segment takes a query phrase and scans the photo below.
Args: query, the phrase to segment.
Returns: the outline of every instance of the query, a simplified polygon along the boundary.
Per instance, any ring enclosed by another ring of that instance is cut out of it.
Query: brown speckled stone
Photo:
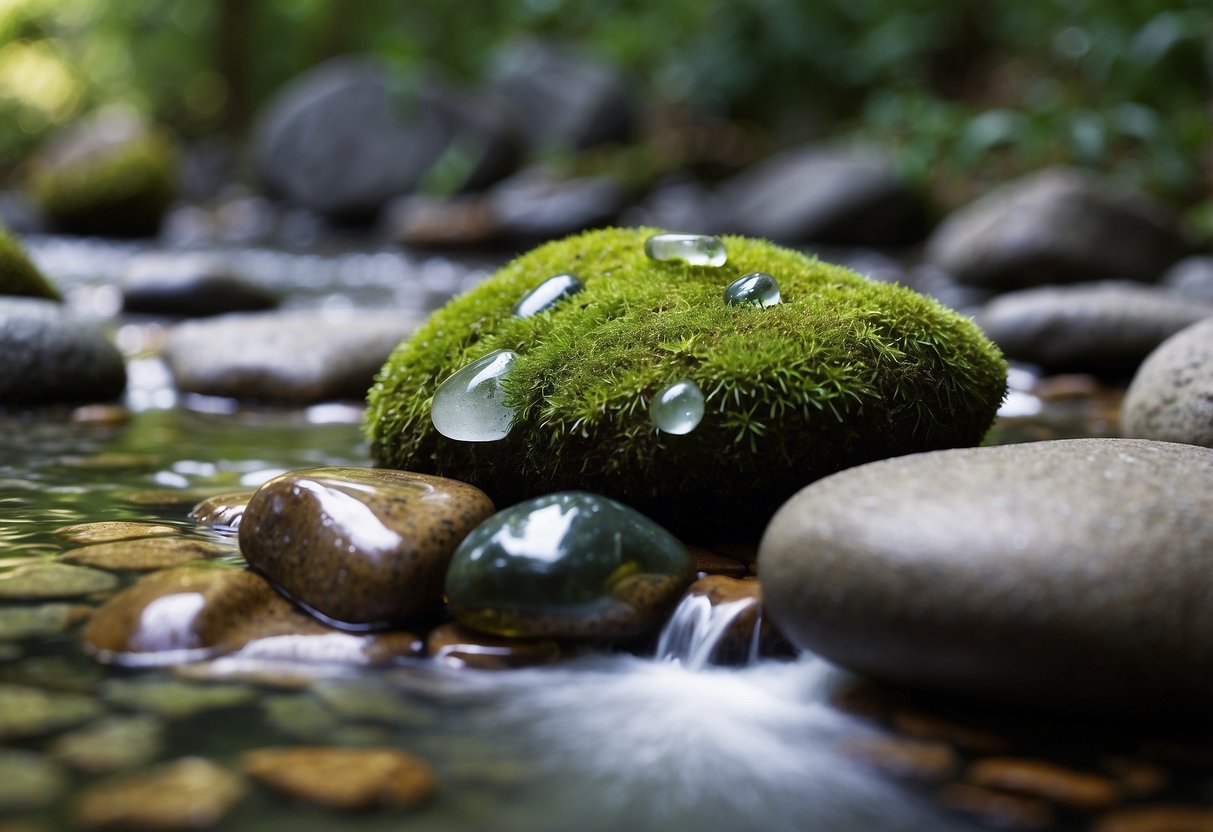
[[[359,625],[403,620],[440,605],[446,568],[454,549],[471,530],[495,511],[487,495],[472,486],[449,479],[391,470],[346,468],[319,468],[284,475],[265,483],[248,503],[239,531],[241,549],[251,565],[263,573],[292,598],[336,622]]]
[[[303,802],[332,809],[363,810],[380,807],[397,808],[413,808],[427,803],[436,792],[436,783],[430,767],[424,760],[401,750],[386,748],[293,747],[257,749],[243,754],[241,762],[244,772],[263,785]]]
[[[426,653],[440,663],[454,667],[492,670],[550,664],[559,660],[562,651],[556,641],[545,639],[514,639],[490,635],[472,630],[453,623],[448,623],[431,630],[427,638]]]
[[[105,780],[87,789],[75,803],[75,820],[85,829],[154,830],[206,829],[218,825],[244,796],[246,789],[243,779],[201,758],[183,758],[150,769]]]
[[[203,541],[179,537],[164,537],[101,543],[71,550],[65,553],[62,560],[69,563],[115,570],[142,571],[153,571],[181,565],[192,561],[217,557],[234,552],[231,548]]]
[[[1078,809],[1093,810],[1111,808],[1123,799],[1122,792],[1111,778],[1094,773],[1075,770],[1045,760],[1005,757],[991,757],[974,762],[967,771],[967,778],[976,785],[1045,799],[1056,804]]]
[[[92,544],[174,534],[178,531],[173,527],[165,525],[141,522],[113,521],[100,521],[63,527],[57,530],[56,534],[71,543]]]
[[[1153,806],[1121,810],[1104,816],[1094,828],[1094,832],[1213,832],[1213,809],[1201,806]]]

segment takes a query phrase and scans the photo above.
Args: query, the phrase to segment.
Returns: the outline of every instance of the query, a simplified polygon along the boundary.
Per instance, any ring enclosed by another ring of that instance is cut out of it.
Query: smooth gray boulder
[[[1213,489],[1213,449],[1135,439],[1081,439],[932,452],[871,463],[824,478],[798,492],[773,518],[761,543],[758,560],[767,610],[776,626],[797,645],[861,674],[914,687],[1057,709],[1207,708],[1213,700],[1213,522],[1208,496]]]
[[[925,253],[927,261],[955,275],[963,283],[1005,289],[1113,278],[1152,282],[1188,251],[1175,217],[1168,209],[1139,193],[1122,190],[1090,174],[1067,168],[1052,168],[1001,187],[949,216],[929,238]]]
[[[1213,448],[1213,318],[1209,318],[1174,334],[1149,355],[1139,368],[1130,385],[1121,410],[1122,433],[1127,436],[1193,444]]]
[[[97,328],[73,318],[60,303],[38,298],[0,297],[0,395],[0,405],[111,400],[120,397],[126,387],[126,374],[122,356]]]

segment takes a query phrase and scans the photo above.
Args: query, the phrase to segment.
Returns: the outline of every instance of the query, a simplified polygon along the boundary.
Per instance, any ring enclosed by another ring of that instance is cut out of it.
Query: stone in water
[[[584,285],[574,274],[562,273],[549,278],[523,296],[513,308],[513,315],[520,318],[532,317],[553,307],[561,298],[575,294],[584,289]]]
[[[678,435],[688,434],[698,426],[704,415],[705,401],[702,391],[693,380],[681,380],[666,387],[655,396],[650,405],[650,417],[653,424],[659,429],[665,432]]]
[[[763,308],[781,304],[780,286],[774,277],[764,272],[753,272],[744,275],[731,283],[724,291],[724,299],[727,305],[751,305]]]
[[[431,409],[431,416],[435,429],[444,436],[460,441],[483,442],[500,440],[509,434],[515,414],[514,409],[505,404],[502,383],[519,355],[511,350],[497,350],[472,362],[446,379],[435,393]]]
[[[645,241],[645,252],[652,259],[661,261],[680,260],[692,265],[718,267],[724,265],[727,259],[727,253],[723,242],[715,236],[686,234],[655,234]]]

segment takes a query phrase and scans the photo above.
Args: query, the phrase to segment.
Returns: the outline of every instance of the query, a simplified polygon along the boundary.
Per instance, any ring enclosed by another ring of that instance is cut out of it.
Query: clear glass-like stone
[[[698,426],[703,418],[705,407],[704,395],[697,384],[690,380],[680,380],[661,390],[653,399],[650,405],[650,419],[659,430],[676,435],[688,434]]]
[[[561,298],[578,293],[584,289],[584,285],[574,274],[562,273],[549,278],[523,296],[513,308],[513,315],[522,318],[532,317],[554,306]]]
[[[724,265],[727,259],[726,248],[718,236],[667,233],[654,235],[645,241],[645,252],[652,259],[661,261],[680,260],[692,265],[718,267]]]
[[[725,303],[729,305],[751,305],[763,308],[781,304],[780,286],[774,277],[764,272],[751,272],[730,283],[724,292]]]
[[[431,409],[431,419],[438,432],[449,438],[461,441],[482,442],[500,440],[509,434],[515,414],[514,409],[505,404],[502,383],[519,355],[511,350],[497,350],[472,362],[449,377],[440,385],[434,396]]]

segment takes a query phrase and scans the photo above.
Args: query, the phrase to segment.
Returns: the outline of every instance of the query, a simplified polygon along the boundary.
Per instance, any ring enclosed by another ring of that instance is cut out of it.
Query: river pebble
[[[30,686],[0,683],[0,742],[55,733],[87,721],[99,715],[103,710],[102,704],[92,697],[76,693],[52,692]]]
[[[131,521],[100,521],[66,526],[55,531],[57,535],[68,542],[78,544],[93,544],[175,534],[177,529],[168,525]]]
[[[60,633],[88,618],[92,613],[92,608],[87,606],[61,603],[54,603],[34,606],[10,606],[0,607],[0,642],[39,638],[43,638]]]
[[[240,777],[204,759],[187,757],[134,773],[118,775],[87,788],[74,803],[75,821],[84,829],[159,830],[208,829],[220,824],[244,797],[247,788]]]
[[[164,569],[203,559],[215,558],[235,553],[233,548],[190,538],[174,537],[144,539],[97,544],[70,550],[62,556],[63,562],[106,569],[147,572]]]
[[[159,756],[164,744],[164,724],[155,716],[138,715],[106,717],[85,727],[60,736],[49,746],[48,751],[52,758],[77,770],[94,774],[110,773],[144,765]]]
[[[58,798],[67,787],[67,778],[62,768],[37,752],[15,749],[0,749],[0,813],[27,811],[47,806]]]
[[[362,810],[377,808],[409,809],[422,805],[432,800],[437,788],[432,771],[424,760],[401,750],[381,748],[292,747],[258,749],[245,753],[241,760],[242,770],[259,783],[302,802],[331,809]]]
[[[450,667],[483,670],[495,670],[551,664],[560,660],[561,650],[558,642],[548,639],[513,639],[485,634],[453,623],[438,626],[427,635],[426,653],[439,663]]]
[[[86,567],[55,563],[26,564],[6,571],[0,571],[0,600],[32,600],[76,598],[111,589],[117,585],[117,579],[108,573]]]
[[[1020,758],[990,757],[974,762],[966,772],[967,779],[976,785],[1048,800],[1053,803],[1077,809],[1088,810],[1106,809],[1119,803],[1124,798],[1113,779],[1095,773],[1076,770],[1047,761]]]
[[[1145,359],[1133,377],[1122,406],[1122,433],[1129,436],[1213,447],[1213,316],[1184,329],[1167,339]]]

